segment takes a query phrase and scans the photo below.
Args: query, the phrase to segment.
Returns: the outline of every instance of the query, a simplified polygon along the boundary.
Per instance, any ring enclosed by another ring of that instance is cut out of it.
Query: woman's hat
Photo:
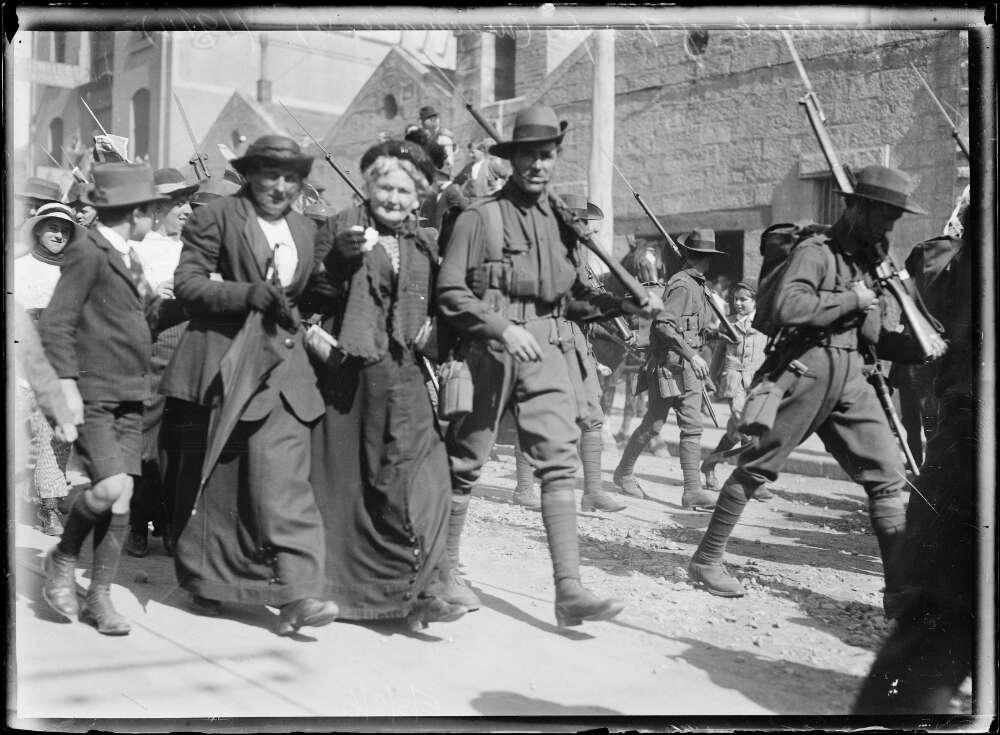
[[[603,220],[604,216],[601,209],[581,195],[574,193],[568,193],[561,196],[564,203],[581,219],[594,221]]]
[[[310,173],[314,157],[303,154],[298,143],[289,137],[273,134],[269,134],[260,137],[249,146],[243,155],[230,161],[230,165],[241,174],[245,175],[249,172],[265,165],[273,165],[288,166],[299,172],[304,179]]]
[[[79,225],[76,220],[75,213],[71,207],[66,204],[55,202],[51,202],[40,206],[35,215],[24,222],[20,229],[21,239],[26,242],[32,242],[33,229],[43,221],[49,219],[64,221],[72,225],[73,231],[70,242],[86,234],[86,229]]]
[[[913,214],[928,214],[925,210],[915,204],[909,203],[908,199],[914,188],[912,180],[907,174],[899,170],[879,165],[869,165],[856,173],[853,194],[839,192],[846,198],[855,197],[888,204]]]
[[[187,181],[181,172],[173,168],[162,168],[154,171],[154,181],[156,190],[161,194],[171,197],[176,197],[184,195],[192,194],[198,190],[200,182],[191,183]]]
[[[713,229],[695,229],[680,239],[679,243],[693,254],[713,254],[726,255],[726,253],[715,249],[715,234]]]
[[[154,202],[169,201],[168,197],[156,191],[153,172],[150,166],[144,163],[105,163],[94,165],[91,170],[93,181],[91,188],[80,195],[80,201],[100,209],[120,207]]]
[[[511,140],[498,143],[490,147],[489,152],[494,155],[509,159],[517,146],[522,144],[551,142],[560,143],[569,124],[565,121],[558,121],[554,110],[547,106],[538,104],[519,111],[515,118]]]
[[[360,170],[364,173],[375,161],[379,157],[383,156],[392,157],[408,161],[415,165],[424,175],[429,183],[433,183],[435,179],[436,169],[423,147],[410,141],[391,140],[371,146],[363,155],[360,161]]]

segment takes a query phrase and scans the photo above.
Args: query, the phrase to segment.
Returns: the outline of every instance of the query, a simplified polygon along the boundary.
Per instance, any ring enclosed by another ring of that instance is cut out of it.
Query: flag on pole
[[[118,162],[123,163],[128,163],[128,145],[129,139],[124,137],[111,134],[99,134],[94,136],[94,160],[100,163]]]

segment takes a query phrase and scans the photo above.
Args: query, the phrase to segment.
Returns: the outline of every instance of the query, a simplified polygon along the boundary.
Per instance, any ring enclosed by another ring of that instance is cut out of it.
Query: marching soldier
[[[793,336],[779,345],[762,368],[769,372],[783,364],[798,363],[782,373],[792,379],[780,400],[772,427],[739,456],[739,464],[722,488],[710,524],[689,565],[690,578],[714,595],[736,597],[745,594],[740,582],[726,572],[722,564],[725,545],[748,500],[765,483],[774,481],[791,451],[815,431],[836,460],[868,493],[870,518],[881,552],[886,578],[885,608],[889,616],[900,583],[891,559],[902,538],[905,511],[901,491],[906,481],[900,454],[876,395],[864,377],[862,351],[877,345],[879,355],[904,362],[919,362],[923,357],[901,332],[888,332],[865,265],[870,249],[881,243],[904,212],[923,214],[923,210],[909,202],[911,179],[899,170],[871,165],[858,172],[855,193],[846,196],[846,210],[828,232],[813,235],[793,248],[772,312],[778,327],[794,328]]]
[[[701,415],[702,392],[709,375],[709,364],[699,353],[707,337],[718,333],[712,326],[712,311],[704,291],[705,276],[714,258],[726,254],[715,248],[715,232],[709,229],[695,229],[679,242],[687,251],[689,267],[670,277],[664,292],[664,310],[651,325],[649,355],[638,388],[649,390],[649,405],[642,422],[629,439],[613,478],[615,483],[627,495],[646,497],[633,473],[636,461],[645,447],[661,430],[671,408],[675,409],[680,435],[679,452],[684,481],[681,503],[685,509],[704,510],[713,508],[715,495],[701,488],[700,471],[702,422]]]
[[[447,440],[452,463],[453,501],[447,547],[453,566],[440,597],[476,609],[479,598],[455,575],[460,537],[471,491],[492,448],[501,414],[513,403],[519,439],[541,482],[542,512],[554,568],[557,623],[576,626],[584,620],[609,620],[624,608],[619,600],[603,599],[583,587],[580,578],[575,499],[578,429],[575,421],[586,412],[586,344],[579,326],[564,318],[571,298],[609,316],[620,311],[653,314],[662,306],[653,294],[644,309],[626,300],[600,294],[582,283],[577,272],[577,233],[568,226],[573,214],[547,191],[565,129],[551,108],[539,104],[517,113],[511,140],[492,145],[490,153],[510,160],[514,172],[501,192],[471,207],[458,217],[442,266],[437,295],[442,316],[468,341],[466,359],[474,387],[472,412],[450,425]]]
[[[941,238],[919,245],[924,257],[918,280],[934,285],[924,293],[929,310],[942,321],[950,350],[940,362],[933,384],[939,408],[937,428],[927,443],[926,458],[917,481],[920,494],[914,493],[907,507],[906,532],[899,559],[904,588],[898,625],[883,644],[855,704],[854,714],[914,714],[947,712],[952,698],[971,671],[975,643],[975,553],[978,529],[989,520],[976,521],[975,460],[977,453],[974,343],[978,336],[973,326],[973,240],[968,236],[969,189],[959,205],[961,225],[955,237]]]

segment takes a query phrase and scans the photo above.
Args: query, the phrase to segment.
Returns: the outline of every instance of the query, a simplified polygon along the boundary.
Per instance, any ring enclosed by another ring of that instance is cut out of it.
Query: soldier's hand
[[[501,336],[506,350],[520,362],[534,361],[542,360],[542,349],[532,334],[522,327],[512,324],[505,329]]]
[[[84,404],[77,385],[77,381],[73,379],[60,379],[60,386],[68,408],[73,419],[74,424],[81,425],[84,423]]]
[[[157,289],[158,295],[166,299],[174,299],[173,281],[171,278],[170,280],[164,281],[157,285]]]
[[[644,307],[640,307],[631,300],[624,300],[622,303],[622,310],[627,313],[634,314],[649,319],[653,318],[662,311],[664,307],[661,297],[657,294],[651,291],[647,291],[648,301]]]
[[[869,311],[877,306],[878,300],[877,294],[862,281],[854,281],[851,285],[851,289],[858,296],[859,304],[858,309],[865,312]]]
[[[709,364],[699,355],[695,354],[690,361],[696,377],[700,380],[706,380],[709,378],[710,370]]]

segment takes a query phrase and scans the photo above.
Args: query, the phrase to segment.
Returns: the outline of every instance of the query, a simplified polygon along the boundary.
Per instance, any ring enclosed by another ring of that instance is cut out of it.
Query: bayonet
[[[334,160],[333,157],[311,133],[291,112],[284,103],[279,101],[287,114],[291,117],[313,142],[319,150],[323,153],[326,160],[335,171],[360,199],[364,202],[367,198],[360,189],[347,175]]]
[[[174,92],[173,97],[176,103],[188,135],[193,147],[193,154],[189,161],[193,168],[196,180],[206,180],[211,178],[211,174],[209,170],[207,156],[200,152],[194,133],[183,106],[176,92]]]
[[[961,138],[954,122],[948,114],[938,97],[933,91],[929,84],[913,63],[911,62],[911,67],[945,118],[951,128],[951,133],[968,162],[970,161],[970,156],[969,151],[965,143]]]

